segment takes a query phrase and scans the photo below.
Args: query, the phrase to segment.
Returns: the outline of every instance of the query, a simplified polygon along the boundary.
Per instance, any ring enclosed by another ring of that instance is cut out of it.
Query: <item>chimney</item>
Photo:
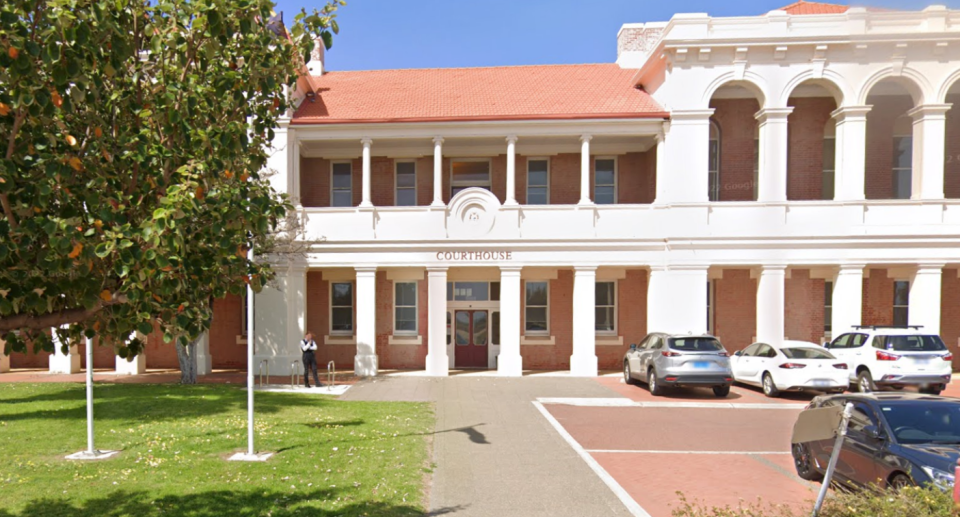
[[[307,64],[307,70],[311,76],[318,77],[323,75],[324,67],[324,55],[325,47],[322,38],[316,38],[314,42],[314,46],[310,56],[310,60]]]

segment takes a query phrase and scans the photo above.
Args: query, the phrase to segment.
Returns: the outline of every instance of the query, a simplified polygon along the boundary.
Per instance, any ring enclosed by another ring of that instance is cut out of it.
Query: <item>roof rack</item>
[[[870,329],[874,330],[881,329],[911,329],[918,330],[924,327],[921,325],[853,325],[852,328],[857,329]]]

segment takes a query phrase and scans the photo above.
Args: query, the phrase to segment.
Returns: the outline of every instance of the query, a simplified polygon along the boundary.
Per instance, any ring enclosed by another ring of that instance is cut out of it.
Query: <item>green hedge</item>
[[[953,502],[952,495],[933,488],[908,487],[899,491],[883,490],[852,492],[833,492],[827,499],[820,513],[821,517],[960,517],[960,508]],[[800,508],[796,507],[758,502],[735,506],[711,507],[690,501],[680,493],[680,506],[672,512],[674,517],[808,517],[812,511],[812,504]]]

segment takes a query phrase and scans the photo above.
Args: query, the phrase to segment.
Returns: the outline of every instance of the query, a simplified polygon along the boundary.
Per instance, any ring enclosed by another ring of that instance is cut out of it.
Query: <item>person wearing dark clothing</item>
[[[309,375],[311,370],[316,387],[321,385],[318,379],[318,374],[317,363],[315,353],[317,346],[312,333],[308,332],[300,344],[302,352],[302,361],[304,369],[304,381],[307,388],[310,388],[309,379]]]

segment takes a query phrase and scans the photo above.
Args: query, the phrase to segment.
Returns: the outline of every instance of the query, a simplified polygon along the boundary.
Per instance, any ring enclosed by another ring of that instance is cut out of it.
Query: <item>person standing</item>
[[[309,375],[312,369],[313,378],[316,386],[319,387],[320,383],[318,379],[318,372],[315,354],[317,347],[313,334],[311,332],[307,332],[300,344],[302,352],[302,361],[304,368],[304,381],[307,388],[310,388],[309,379]]]

